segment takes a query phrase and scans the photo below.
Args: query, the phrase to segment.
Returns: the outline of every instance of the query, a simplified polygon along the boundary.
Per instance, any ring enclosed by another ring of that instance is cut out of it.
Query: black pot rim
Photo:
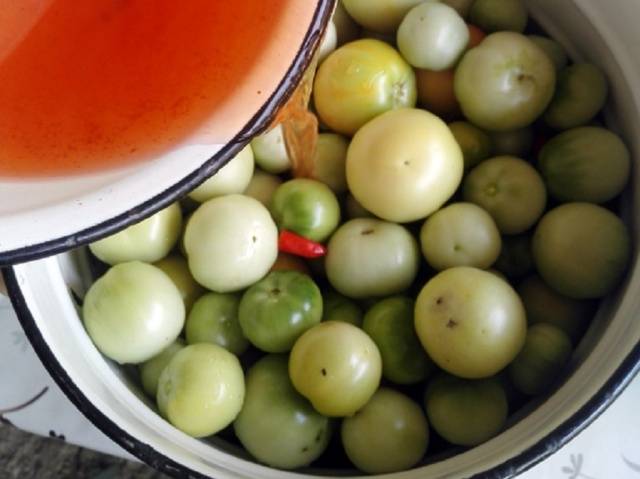
[[[218,171],[248,143],[251,137],[266,129],[275,117],[280,106],[288,100],[296,88],[313,56],[331,16],[336,0],[317,0],[317,5],[312,22],[304,37],[303,42],[285,76],[274,92],[265,102],[258,111],[226,146],[206,161],[197,169],[175,184],[139,205],[114,217],[76,232],[53,239],[14,249],[0,252],[0,267],[26,262],[57,254],[97,240],[116,232],[155,213],[185,195]]]
[[[2,269],[5,281],[13,306],[21,325],[39,358],[54,380],[75,406],[99,429],[125,450],[159,471],[177,478],[212,479],[171,459],[123,430],[90,402],[61,365],[40,332],[26,302],[13,267]],[[535,445],[496,466],[471,476],[475,479],[505,479],[515,477],[536,465],[556,452],[585,429],[607,409],[620,395],[640,370],[640,342],[634,347],[603,386],[572,416],[560,424]]]

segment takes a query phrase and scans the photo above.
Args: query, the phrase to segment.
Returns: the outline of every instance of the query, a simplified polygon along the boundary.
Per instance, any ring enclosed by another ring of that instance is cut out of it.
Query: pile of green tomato
[[[142,389],[157,402],[159,413],[178,429],[200,439],[217,433],[240,443],[255,460],[283,470],[328,463],[336,454],[368,474],[398,471],[417,466],[434,447],[475,446],[503,431],[510,413],[534,396],[551,392],[561,378],[598,305],[595,301],[612,292],[622,281],[632,252],[629,231],[613,211],[630,175],[630,153],[620,137],[602,125],[601,111],[608,96],[607,80],[597,65],[570,62],[562,46],[535,29],[521,0],[341,0],[323,44],[310,107],[321,123],[312,166],[306,177],[296,177],[279,125],[256,139],[186,199],[121,232],[90,245],[91,254],[110,267],[92,284],[83,302],[83,324],[100,352],[120,364],[136,364]],[[311,250],[320,258],[303,258]]]

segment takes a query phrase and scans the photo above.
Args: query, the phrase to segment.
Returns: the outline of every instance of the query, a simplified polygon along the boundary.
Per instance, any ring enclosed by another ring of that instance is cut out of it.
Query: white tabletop
[[[0,412],[28,403],[25,407],[1,415],[19,428],[44,436],[63,436],[66,441],[106,453],[131,459],[132,457],[97,429],[75,408],[49,376],[31,347],[6,298],[0,296]],[[520,479],[640,479],[640,377],[637,377],[614,404],[581,434],[554,455],[520,477]]]

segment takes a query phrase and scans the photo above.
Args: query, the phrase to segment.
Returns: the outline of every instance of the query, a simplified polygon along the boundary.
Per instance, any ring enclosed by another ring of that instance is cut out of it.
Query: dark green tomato
[[[315,411],[310,403],[294,389],[288,374],[288,358],[283,355],[268,355],[257,362],[249,371],[246,378],[246,393],[243,408],[234,423],[235,433],[247,451],[260,461],[271,466],[286,469],[292,469],[308,465],[322,454],[327,447],[331,434],[331,424],[328,418]]]
[[[210,292],[200,297],[193,306],[187,318],[185,329],[187,343],[192,344],[203,342],[216,344],[237,355],[243,354],[250,344],[243,334],[238,321],[238,311],[240,295],[232,293],[220,293]]]
[[[572,353],[572,344],[567,334],[560,329],[550,324],[541,323],[531,326],[528,330],[524,347],[508,368],[510,378],[515,387],[524,394],[535,395],[543,393],[551,387],[561,374]]]
[[[494,378],[475,380],[462,379],[443,373],[432,380],[428,385],[425,397],[426,408],[429,423],[438,434],[452,444],[464,446],[473,446],[483,443],[500,432],[505,424],[508,412],[508,404],[505,392],[500,381]]]
[[[288,352],[293,346],[297,338],[307,330],[321,321],[323,309],[322,297],[319,288],[309,276],[295,271],[274,271],[248,289],[242,297],[239,308],[239,321],[243,332],[250,342],[263,351],[275,353]]]
[[[359,305],[354,301],[334,291],[327,291],[323,297],[323,321],[339,321],[346,322],[358,327],[362,327],[363,316],[363,312]]]
[[[534,265],[531,247],[531,238],[527,235],[519,235],[517,236],[503,236],[501,253],[493,267],[506,276],[511,279],[517,279],[522,277],[533,271]]]
[[[378,347],[381,353],[383,368],[383,376],[390,381],[400,384],[413,384],[424,380],[435,368],[434,364],[426,354],[416,334],[414,327],[414,301],[408,297],[396,296],[379,301],[366,313],[362,328],[371,337]]]
[[[286,182],[277,188],[271,203],[271,212],[279,228],[290,230],[314,241],[323,241],[327,239],[339,224],[340,218],[340,207],[335,195],[328,186],[316,180],[297,178]]]

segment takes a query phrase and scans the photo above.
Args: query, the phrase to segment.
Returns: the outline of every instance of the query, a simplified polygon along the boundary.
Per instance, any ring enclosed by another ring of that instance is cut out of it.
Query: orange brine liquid
[[[56,175],[90,171],[120,165],[167,150],[199,127],[250,71],[276,24],[274,17],[291,0],[0,0],[0,177]]]

